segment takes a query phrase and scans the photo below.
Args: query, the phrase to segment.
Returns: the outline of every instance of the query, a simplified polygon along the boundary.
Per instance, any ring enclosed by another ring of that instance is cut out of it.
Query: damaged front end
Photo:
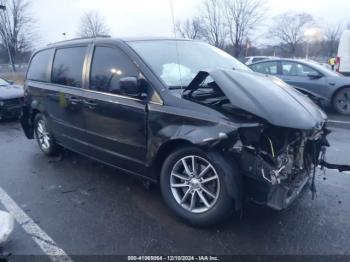
[[[326,137],[329,131],[325,128],[314,130],[300,130],[270,126],[263,126],[259,128],[243,128],[239,130],[240,138],[231,150],[239,161],[241,170],[244,175],[246,183],[245,192],[256,202],[263,203],[272,208],[279,210],[286,208],[295,200],[305,186],[310,182],[310,188],[315,194],[315,172],[318,165],[323,147],[327,145]]]
[[[238,162],[244,182],[244,194],[254,201],[268,206],[274,209],[281,210],[289,206],[297,197],[306,185],[309,184],[314,196],[315,192],[315,176],[317,166],[321,165],[341,169],[348,170],[349,166],[332,165],[325,162],[323,157],[326,149],[329,145],[326,137],[331,132],[326,128],[327,116],[309,99],[277,78],[264,76],[250,72],[234,70],[212,70],[200,72],[183,92],[183,98],[204,105],[221,112],[234,122],[240,124],[234,137],[228,137],[226,144],[220,143],[221,148],[231,153]],[[257,125],[250,125],[253,121]]]

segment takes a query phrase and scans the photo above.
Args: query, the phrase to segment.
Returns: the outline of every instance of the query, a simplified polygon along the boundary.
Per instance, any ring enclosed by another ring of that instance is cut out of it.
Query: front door
[[[89,137],[90,149],[89,155],[110,163],[124,169],[140,173],[144,170],[144,166],[146,154],[146,140],[147,136],[146,132],[147,120],[146,107],[147,103],[141,99],[137,99],[120,94],[119,83],[119,78],[124,77],[139,76],[140,72],[126,54],[121,50],[115,47],[101,46],[96,46],[94,50],[90,68],[89,85],[89,90],[84,91],[84,98],[86,130]]]
[[[308,66],[303,64],[291,61],[281,61],[281,69],[282,71],[279,77],[287,83],[293,86],[301,88],[323,96],[327,96],[327,88],[325,88],[325,81],[326,83],[325,77],[314,78],[307,76],[310,74],[319,74],[319,72]]]

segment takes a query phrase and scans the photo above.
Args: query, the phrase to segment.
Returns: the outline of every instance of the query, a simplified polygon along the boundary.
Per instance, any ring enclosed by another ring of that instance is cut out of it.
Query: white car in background
[[[248,56],[244,58],[243,63],[246,65],[250,65],[250,64],[264,60],[266,60],[275,58],[277,57],[265,56]]]
[[[345,30],[342,34],[339,44],[338,51],[338,53],[336,61],[336,71],[346,76],[350,76],[350,30]]]

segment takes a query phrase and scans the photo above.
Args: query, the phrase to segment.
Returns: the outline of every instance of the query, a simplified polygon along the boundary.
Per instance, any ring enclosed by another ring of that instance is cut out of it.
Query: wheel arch
[[[186,147],[192,147],[200,149],[206,152],[211,159],[217,163],[223,163],[219,166],[223,171],[225,175],[225,185],[228,192],[230,196],[234,201],[235,205],[235,210],[240,210],[242,206],[243,194],[243,180],[239,171],[238,161],[232,156],[227,156],[217,149],[212,149],[208,148],[195,144],[188,140],[182,138],[180,139],[176,139],[170,140],[163,144],[159,149],[154,159],[152,169],[158,182],[160,180],[161,170],[164,162],[167,157],[173,152],[178,149]]]
[[[188,146],[188,147],[193,146],[191,147],[195,146],[196,147],[197,146],[190,141],[182,138],[175,138],[177,139],[173,139],[169,140],[161,145],[157,151],[151,165],[153,171],[156,178],[158,182],[159,180],[161,169],[165,159],[173,152],[177,149]]]
[[[332,96],[331,100],[331,104],[332,108],[340,114],[345,114],[339,110],[336,106],[335,103],[335,99],[339,92],[347,88],[350,88],[350,85],[345,85],[343,86],[342,86],[335,90],[335,91]],[[345,115],[348,115],[346,112]]]
[[[334,91],[331,99],[332,104],[333,106],[334,100],[335,98],[339,91],[340,91],[346,88],[350,88],[350,85],[345,85],[340,87],[339,87]]]
[[[21,125],[26,137],[29,139],[34,139],[34,120],[37,114],[42,112],[39,109],[35,108],[31,108],[30,110],[28,106],[24,106],[23,108],[22,106],[22,114],[20,120]]]

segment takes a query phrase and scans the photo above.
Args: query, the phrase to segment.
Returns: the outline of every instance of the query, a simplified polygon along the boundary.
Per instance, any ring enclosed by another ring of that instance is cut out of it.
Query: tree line
[[[326,25],[319,22],[310,14],[303,12],[288,12],[280,14],[271,18],[267,15],[269,7],[266,1],[262,0],[203,0],[199,7],[197,14],[182,21],[178,21],[176,25],[176,30],[179,35],[186,38],[204,40],[215,46],[224,49],[236,57],[239,58],[249,55],[275,55],[285,57],[305,57],[307,50],[309,50],[309,57],[328,57],[336,55],[338,45],[341,34],[344,29],[350,29],[350,24],[343,26],[340,24],[330,24]],[[313,36],[308,38],[306,34],[308,30],[317,28],[320,30],[314,32]],[[269,43],[261,46],[261,41],[266,42],[267,39]]]
[[[346,28],[350,29],[350,23],[347,27],[339,24],[331,25],[320,24],[312,15],[305,13],[288,12],[276,16],[272,18],[268,16],[269,6],[265,0],[203,0],[198,7],[197,13],[191,17],[181,21],[177,21],[174,27],[178,37],[202,40],[227,51],[238,58],[250,55],[273,55],[285,57],[302,57],[306,55],[322,57],[335,56],[341,32]],[[0,63],[8,63],[12,65],[13,70],[15,70],[14,64],[28,61],[34,42],[38,37],[35,30],[37,23],[31,14],[31,0],[0,0],[0,5],[6,6],[6,10],[0,10]],[[109,34],[110,30],[103,16],[94,10],[83,15],[78,29],[77,36],[82,37],[95,37]],[[308,40],[307,32],[313,28],[320,28],[319,32],[314,30],[314,35],[310,35]],[[261,42],[266,40],[270,43],[261,47]]]

